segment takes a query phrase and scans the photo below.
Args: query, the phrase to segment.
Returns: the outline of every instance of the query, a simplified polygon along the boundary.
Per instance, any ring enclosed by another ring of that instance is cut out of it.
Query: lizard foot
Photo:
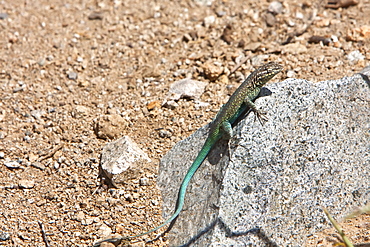
[[[268,121],[268,118],[264,115],[266,115],[266,112],[258,111],[260,110],[256,110],[254,111],[255,115],[254,122],[256,119],[257,118],[263,127],[264,123]]]

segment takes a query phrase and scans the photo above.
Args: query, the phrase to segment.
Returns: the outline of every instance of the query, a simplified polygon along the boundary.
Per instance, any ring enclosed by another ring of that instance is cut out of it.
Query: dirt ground
[[[281,1],[281,6],[265,0],[235,1],[229,0],[143,1],[133,0],[63,0],[1,0],[0,8],[0,246],[89,246],[112,231],[126,235],[136,234],[161,223],[161,196],[155,185],[159,159],[175,144],[211,120],[220,106],[240,83],[243,75],[247,75],[257,66],[268,61],[275,61],[284,65],[286,70],[272,81],[293,77],[316,81],[341,78],[357,72],[370,63],[370,0],[360,0],[357,5],[336,8],[335,2],[325,6],[329,1]],[[139,177],[130,180],[118,191],[101,186],[98,177],[99,158],[102,148],[109,140],[104,138],[118,138],[125,135],[131,137],[154,161],[146,165]],[[207,86],[200,99],[180,99],[174,107],[163,106],[171,83],[187,77],[206,82]],[[365,215],[342,225],[354,243],[370,243],[370,218]],[[337,241],[332,230],[310,236],[310,246],[333,246]],[[245,57],[246,61],[229,80],[227,76],[216,77],[227,73]],[[163,237],[146,245],[153,246],[165,246],[167,240]],[[97,134],[98,123],[107,127]],[[140,183],[140,178],[146,178],[148,183]],[[145,246],[143,240],[134,246]],[[198,101],[208,103],[203,107]],[[155,235],[141,238],[148,240]]]

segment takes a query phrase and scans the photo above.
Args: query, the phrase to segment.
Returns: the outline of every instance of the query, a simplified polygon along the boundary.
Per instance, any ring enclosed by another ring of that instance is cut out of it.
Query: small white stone
[[[296,73],[292,70],[288,70],[287,73],[287,77],[290,78],[294,78],[295,74]]]
[[[206,27],[207,27],[215,22],[216,18],[215,16],[211,15],[212,16],[208,16],[204,18],[204,23]]]
[[[140,184],[140,185],[144,186],[148,185],[148,180],[149,182],[148,178],[143,177],[145,178],[140,178],[139,182]]]
[[[19,165],[21,164],[15,161],[11,161],[9,162],[5,162],[4,164],[7,168],[14,169],[22,167]]]
[[[278,14],[282,13],[282,9],[283,7],[281,3],[277,1],[273,1],[275,2],[271,2],[268,8],[268,11],[274,14]]]
[[[34,187],[35,183],[33,180],[19,180],[18,184],[20,188],[27,189],[32,189]]]

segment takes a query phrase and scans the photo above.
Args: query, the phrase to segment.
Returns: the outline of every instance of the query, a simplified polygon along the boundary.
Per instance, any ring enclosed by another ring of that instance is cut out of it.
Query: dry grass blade
[[[354,246],[346,236],[343,231],[339,225],[329,213],[325,208],[323,209],[325,213],[328,218],[340,235],[343,241],[347,247],[354,247]]]

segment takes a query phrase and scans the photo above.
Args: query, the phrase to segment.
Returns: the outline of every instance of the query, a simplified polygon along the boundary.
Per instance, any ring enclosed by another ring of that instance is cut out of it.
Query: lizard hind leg
[[[229,141],[233,136],[233,131],[232,126],[229,121],[224,121],[221,125],[221,131],[223,132],[222,139],[224,139],[228,141],[227,144],[228,154],[229,160],[230,158],[231,151],[230,147],[230,143]]]
[[[231,139],[233,135],[233,131],[232,126],[229,121],[225,121],[221,123],[221,128],[222,134],[223,132],[222,138],[227,140]]]

